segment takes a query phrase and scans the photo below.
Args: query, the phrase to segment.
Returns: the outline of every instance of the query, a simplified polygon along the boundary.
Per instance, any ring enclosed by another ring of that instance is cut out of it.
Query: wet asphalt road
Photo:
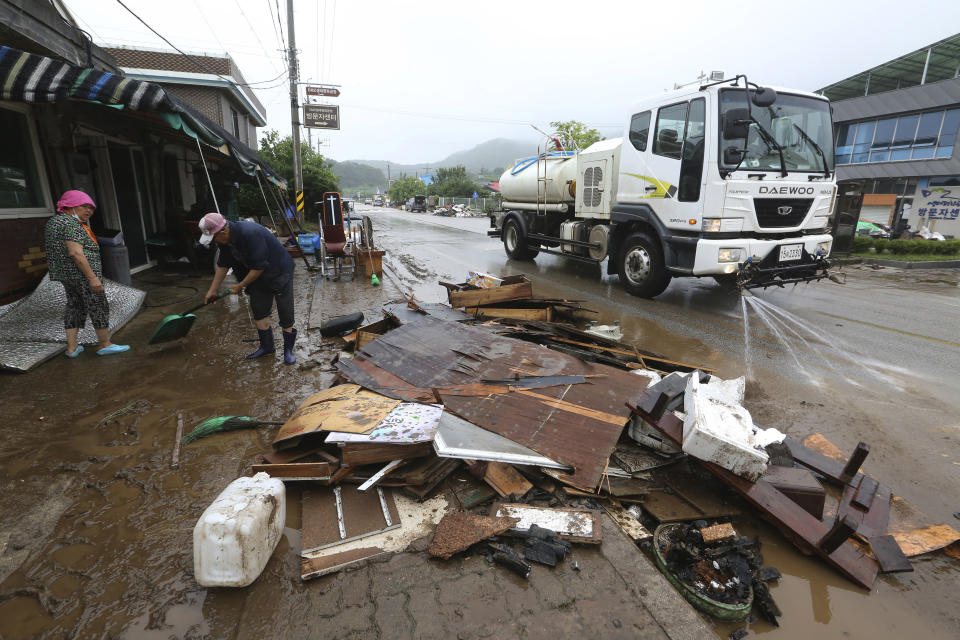
[[[713,367],[722,379],[747,375],[747,405],[756,423],[777,428],[798,439],[819,431],[844,451],[852,451],[859,441],[870,443],[871,453],[864,468],[939,523],[960,524],[952,514],[960,509],[960,401],[956,380],[960,364],[960,272],[956,270],[916,271],[845,267],[846,285],[826,281],[794,288],[758,290],[752,303],[720,287],[711,279],[674,279],[665,293],[651,301],[626,295],[616,276],[607,276],[597,267],[542,253],[533,261],[509,261],[499,240],[486,237],[487,218],[445,218],[363,206],[359,213],[373,217],[376,243],[387,249],[386,274],[403,290],[427,301],[445,301],[445,294],[436,281],[463,282],[470,270],[506,275],[524,273],[533,281],[535,296],[576,299],[597,312],[601,325],[620,321],[626,341],[673,359]],[[870,599],[819,564],[808,562],[777,534],[759,523],[767,551],[787,576],[775,595],[790,602],[783,637],[799,637],[811,631],[826,637],[901,637],[909,632],[934,637],[954,637],[960,618],[949,594],[960,588],[960,562],[941,556],[919,561],[916,573],[881,576]]]

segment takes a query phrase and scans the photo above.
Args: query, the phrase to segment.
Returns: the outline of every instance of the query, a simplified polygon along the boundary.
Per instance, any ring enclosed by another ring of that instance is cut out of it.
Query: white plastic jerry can
[[[285,521],[285,490],[282,482],[261,471],[252,477],[241,477],[230,483],[204,512],[195,526],[193,534],[194,566],[196,580],[201,586],[212,587],[216,586],[245,587],[252,583],[263,570],[281,537]]]

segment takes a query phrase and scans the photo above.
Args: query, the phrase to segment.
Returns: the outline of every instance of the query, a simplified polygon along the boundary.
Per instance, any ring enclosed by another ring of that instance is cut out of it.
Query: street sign
[[[306,86],[306,95],[309,96],[334,97],[339,97],[340,93],[339,89],[335,87],[325,86]]]
[[[335,130],[340,130],[339,110],[339,106],[333,105],[303,105],[303,123],[305,127],[312,128]]]

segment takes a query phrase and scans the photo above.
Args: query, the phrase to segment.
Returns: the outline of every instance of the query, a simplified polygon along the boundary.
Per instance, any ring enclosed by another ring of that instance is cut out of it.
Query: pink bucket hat
[[[209,246],[215,234],[221,230],[227,223],[226,219],[219,213],[206,213],[199,222],[198,226],[202,233],[199,242],[205,246]]]
[[[68,190],[63,193],[60,199],[57,203],[57,212],[64,212],[66,208],[70,208],[85,205],[92,206],[95,210],[96,206],[91,197],[83,191],[75,190]]]

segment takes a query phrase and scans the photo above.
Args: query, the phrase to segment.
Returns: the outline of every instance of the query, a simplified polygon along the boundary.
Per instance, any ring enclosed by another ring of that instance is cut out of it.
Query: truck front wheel
[[[529,260],[534,258],[538,255],[539,251],[531,248],[527,245],[527,240],[518,221],[512,218],[503,225],[502,235],[505,252],[509,258],[520,260]]]
[[[665,268],[663,254],[658,242],[645,233],[633,233],[625,240],[621,254],[620,269],[620,276],[628,293],[640,297],[652,298],[663,292],[669,284],[671,277]]]

